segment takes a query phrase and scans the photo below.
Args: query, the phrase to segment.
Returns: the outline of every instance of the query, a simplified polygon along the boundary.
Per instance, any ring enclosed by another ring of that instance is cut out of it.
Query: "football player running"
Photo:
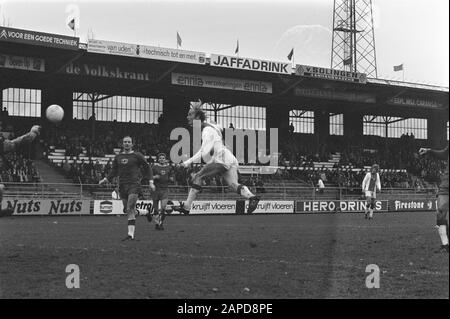
[[[377,164],[373,164],[370,171],[366,175],[363,181],[362,186],[362,190],[365,195],[366,199],[366,203],[365,216],[366,219],[373,219],[373,212],[375,207],[375,203],[377,191],[381,191],[381,185],[379,173],[379,167]]]
[[[168,202],[168,186],[169,182],[173,182],[173,170],[171,165],[167,161],[166,156],[163,152],[157,155],[157,162],[153,165],[152,169],[154,182],[156,189],[151,194],[153,202],[153,214],[155,217],[155,230],[165,230],[163,225],[165,218],[165,209]],[[152,220],[152,212],[149,211],[147,215],[149,222]]]
[[[193,103],[187,115],[188,124],[193,126],[194,121],[200,121],[202,132],[202,142],[200,150],[189,159],[184,162],[180,165],[186,168],[195,162],[200,162],[202,158],[206,163],[198,173],[194,176],[187,200],[174,207],[175,210],[188,215],[192,204],[196,197],[202,190],[202,182],[207,177],[218,175],[222,176],[227,185],[238,194],[249,200],[249,205],[246,213],[250,214],[256,209],[259,201],[259,197],[254,195],[246,186],[238,183],[238,161],[229,149],[224,145],[220,126],[206,122],[206,115],[202,107],[203,103],[201,101]]]
[[[144,172],[144,177],[149,180],[149,186],[153,192],[155,188],[153,180],[152,172],[148,163],[145,158],[141,153],[133,151],[133,139],[129,136],[125,136],[122,141],[123,151],[114,157],[111,173],[106,177],[99,181],[99,186],[110,181],[115,177],[118,176],[119,180],[119,194],[123,203],[124,211],[127,215],[128,225],[128,236],[123,240],[134,240],[136,213],[137,215],[136,204],[139,194],[142,193],[141,188],[141,167]]]

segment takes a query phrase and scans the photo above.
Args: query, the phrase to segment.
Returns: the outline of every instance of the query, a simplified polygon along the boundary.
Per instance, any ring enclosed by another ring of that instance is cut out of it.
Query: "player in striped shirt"
[[[367,173],[364,179],[362,185],[362,190],[364,195],[365,193],[366,200],[365,219],[373,219],[373,211],[375,207],[375,203],[377,191],[381,191],[381,185],[379,173],[379,166],[376,164],[372,164],[371,171]]]

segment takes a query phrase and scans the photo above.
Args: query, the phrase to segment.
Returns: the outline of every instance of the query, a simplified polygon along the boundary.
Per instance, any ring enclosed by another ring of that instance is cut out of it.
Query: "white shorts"
[[[226,168],[224,169],[228,170],[232,167],[238,168],[239,164],[237,159],[236,158],[228,149],[224,148],[220,153],[212,157],[212,159],[211,163],[216,163],[221,164]]]
[[[372,198],[376,198],[376,193],[372,191],[365,191],[365,196],[368,197]]]

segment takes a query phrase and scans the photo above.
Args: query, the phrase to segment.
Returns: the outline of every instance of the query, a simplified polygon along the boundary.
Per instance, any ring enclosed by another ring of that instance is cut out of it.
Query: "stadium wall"
[[[3,215],[22,216],[65,216],[70,215],[74,216],[87,215],[105,216],[112,215],[124,215],[122,200],[98,200],[50,199],[22,199],[4,198],[2,206]],[[366,200],[348,199],[346,200],[262,200],[253,214],[280,214],[349,213],[359,213],[364,212],[366,205]],[[244,215],[248,206],[248,201],[240,200],[201,200],[193,203],[190,215]],[[375,212],[384,212],[435,211],[437,206],[436,199],[420,199],[398,200],[392,200],[377,200],[375,204]],[[138,200],[136,207],[140,215],[145,215],[152,207],[152,200]],[[179,201],[169,201],[167,212],[177,214],[173,212],[172,205],[179,205]]]

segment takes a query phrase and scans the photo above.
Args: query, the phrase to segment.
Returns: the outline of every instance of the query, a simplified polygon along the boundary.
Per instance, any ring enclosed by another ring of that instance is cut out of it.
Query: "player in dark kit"
[[[173,170],[171,166],[167,163],[166,156],[163,152],[157,155],[157,162],[153,165],[152,169],[154,181],[156,189],[152,194],[153,206],[153,214],[155,217],[155,229],[160,230],[165,230],[163,225],[165,218],[165,210],[168,200],[168,187],[169,181],[173,181]],[[150,211],[148,215],[148,220],[151,221],[151,216]],[[161,206],[159,207],[159,202]]]
[[[41,126],[36,125],[31,128],[29,133],[16,138],[12,140],[2,138],[4,137],[0,133],[0,159],[4,154],[14,152],[18,146],[27,143],[31,142],[40,134]],[[2,184],[0,184],[0,217],[5,216],[9,216],[14,212],[8,209],[4,210],[1,210],[1,205],[3,197],[3,193],[5,186]]]
[[[448,216],[449,206],[449,150],[448,145],[445,149],[439,150],[433,150],[429,148],[421,148],[419,151],[419,155],[423,155],[428,153],[437,158],[447,161],[446,170],[441,178],[441,181],[437,195],[437,222],[438,232],[441,239],[441,247],[439,251],[449,252],[449,240],[448,238],[449,232]]]
[[[141,192],[141,179],[144,177],[149,179],[149,185],[152,191],[155,189],[152,172],[149,165],[144,156],[141,153],[132,151],[133,143],[132,139],[129,135],[123,138],[123,152],[119,154],[114,158],[111,173],[99,182],[100,185],[109,181],[117,175],[119,179],[119,195],[123,202],[124,212],[126,212],[128,221],[128,236],[123,240],[133,240],[134,238],[136,213],[136,204],[138,196]],[[140,170],[143,169],[144,176],[143,177]]]

